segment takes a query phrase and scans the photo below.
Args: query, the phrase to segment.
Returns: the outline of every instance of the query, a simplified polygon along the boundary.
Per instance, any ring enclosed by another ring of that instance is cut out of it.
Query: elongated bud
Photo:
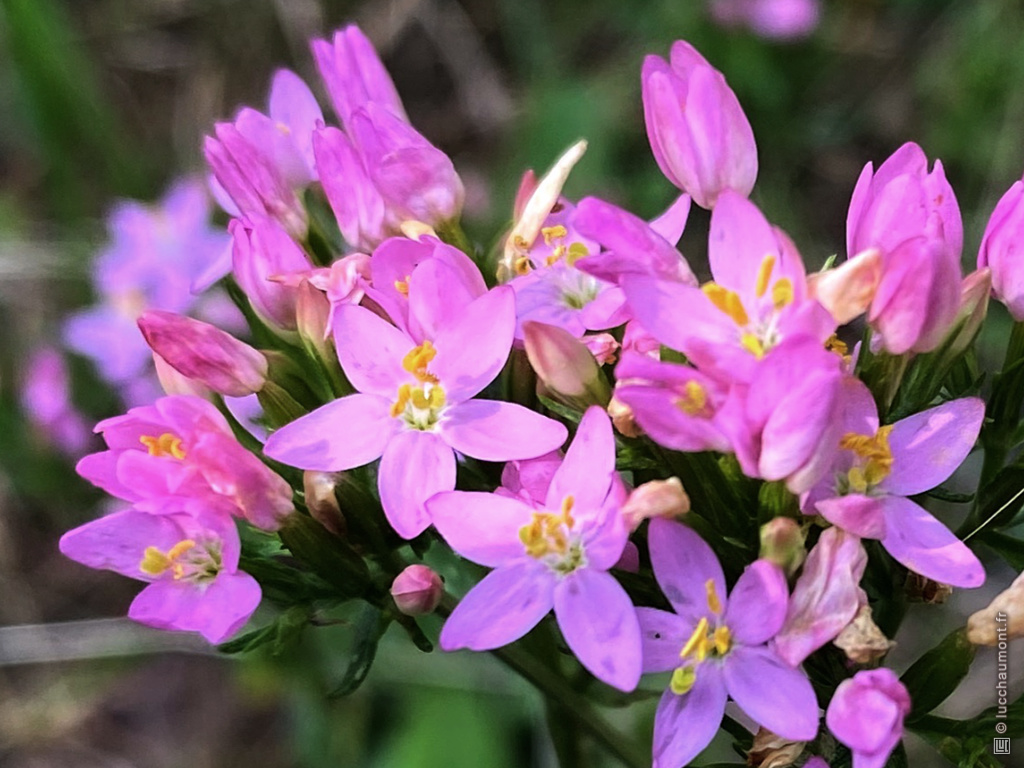
[[[425,565],[410,565],[395,578],[391,588],[391,594],[399,611],[410,616],[423,615],[432,613],[440,602],[444,589],[441,577],[434,571]]]
[[[262,318],[278,328],[291,331],[295,329],[296,297],[295,287],[286,282],[272,279],[276,276],[308,272],[313,266],[302,250],[284,230],[271,220],[262,219],[252,224],[236,220],[232,221],[229,227],[233,240],[233,273],[238,284],[249,298],[251,305]]]
[[[339,474],[312,470],[308,470],[303,473],[303,486],[306,505],[312,517],[319,522],[328,530],[338,536],[343,536],[346,532],[347,526],[335,492]]]
[[[138,324],[150,348],[181,374],[197,381],[214,391],[224,395],[239,397],[259,392],[266,382],[268,367],[267,359],[259,351],[210,324],[173,313],[157,310],[149,310],[139,317]]]
[[[621,511],[628,527],[631,531],[637,529],[643,520],[655,517],[676,517],[684,514],[690,510],[690,500],[679,478],[673,477],[668,479],[650,481],[639,486],[631,492]]]
[[[180,373],[163,359],[159,354],[153,351],[152,356],[157,377],[163,391],[168,395],[194,395],[209,400],[212,395],[211,390],[203,384]]]
[[[529,359],[540,380],[551,393],[574,407],[586,408],[591,405],[606,406],[610,399],[610,388],[597,362],[587,346],[562,328],[533,321],[523,323],[525,348]]]
[[[953,332],[947,340],[949,346],[948,355],[955,357],[965,352],[973,342],[979,331],[986,316],[992,288],[992,272],[987,268],[981,268],[966,276],[961,285],[961,301],[956,323]]]
[[[876,248],[871,248],[856,255],[835,268],[809,275],[807,283],[810,296],[814,298],[828,310],[838,324],[843,325],[848,323],[865,312],[872,302],[882,274],[882,253]]]
[[[316,353],[319,357],[324,358],[331,344],[327,341],[329,337],[330,303],[325,293],[313,286],[308,280],[303,280],[296,289],[296,327],[305,345]]]
[[[968,619],[967,634],[969,641],[977,645],[995,646],[1004,641],[1024,637],[1024,574],[1020,574],[1014,581],[1009,588],[1001,593],[984,609],[975,613]]]
[[[788,577],[793,575],[806,558],[805,535],[801,527],[794,519],[787,517],[776,517],[761,527],[760,536],[761,547],[759,557],[770,561],[781,567]]]
[[[872,619],[872,610],[870,606],[863,604],[851,623],[847,625],[833,642],[835,646],[843,650],[851,661],[860,664],[866,664],[881,658],[886,655],[895,644],[884,635]]]

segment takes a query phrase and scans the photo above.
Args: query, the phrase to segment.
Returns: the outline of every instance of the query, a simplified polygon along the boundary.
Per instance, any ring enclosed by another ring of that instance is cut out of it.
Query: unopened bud
[[[969,641],[977,645],[996,646],[999,642],[1024,637],[1024,574],[1020,574],[1008,589],[998,595],[986,608],[973,614],[969,619],[967,625],[967,634]]]
[[[621,512],[630,531],[637,529],[643,520],[655,517],[676,517],[684,514],[690,510],[690,501],[679,478],[673,477],[665,480],[655,480],[642,484],[631,492],[626,502],[621,508]]]
[[[297,287],[296,298],[296,323],[298,332],[304,344],[310,352],[320,359],[326,359],[331,346],[328,341],[329,333],[330,303],[326,295],[307,280],[303,280]]]
[[[156,374],[162,389],[168,395],[191,395],[200,397],[204,399],[210,399],[212,393],[210,389],[199,382],[180,373],[166,362],[159,354],[153,351],[152,355]]]
[[[328,530],[338,536],[343,536],[347,528],[335,491],[339,475],[335,473],[311,470],[303,472],[303,486],[306,505],[312,517],[320,523]]]
[[[643,435],[643,431],[636,422],[635,416],[632,408],[613,396],[607,407],[607,411],[616,430],[625,437],[633,438],[637,438]]]
[[[881,658],[886,655],[895,644],[884,635],[872,619],[872,610],[870,606],[863,604],[851,623],[846,626],[833,642],[835,646],[844,651],[847,657],[852,661],[859,664],[866,664]]]
[[[586,345],[562,328],[533,321],[523,323],[525,349],[530,362],[540,381],[552,394],[570,405],[583,409],[591,405],[605,406],[610,398],[609,386],[595,358]]]
[[[992,273],[987,267],[974,271],[965,277],[961,286],[961,303],[954,329],[948,341],[950,356],[955,357],[965,352],[975,339],[985,318],[992,289]]]
[[[615,362],[620,345],[616,339],[610,333],[585,334],[580,341],[587,347],[599,365],[603,365]]]
[[[882,261],[881,252],[874,247],[856,255],[835,268],[813,274],[808,277],[808,286],[810,295],[829,311],[838,324],[843,325],[848,323],[865,312],[874,298],[882,274]]]
[[[395,579],[391,588],[391,594],[399,611],[410,616],[422,615],[432,613],[440,602],[444,587],[440,576],[429,567],[422,565],[409,565]]]
[[[788,517],[776,517],[761,527],[760,536],[760,558],[768,560],[781,567],[788,577],[795,573],[806,557],[805,541],[806,535],[797,521]]]
[[[784,739],[762,726],[755,735],[751,749],[747,757],[747,765],[757,768],[785,768],[791,765],[803,751],[806,743]]]

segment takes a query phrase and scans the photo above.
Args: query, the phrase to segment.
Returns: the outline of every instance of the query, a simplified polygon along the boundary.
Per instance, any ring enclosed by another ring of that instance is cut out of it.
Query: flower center
[[[211,544],[199,544],[191,539],[183,539],[164,552],[155,546],[147,546],[139,565],[139,570],[150,576],[158,577],[168,573],[174,581],[204,582],[214,579],[221,570],[221,556],[219,547]]]
[[[437,377],[428,371],[428,366],[436,356],[436,350],[431,341],[427,340],[406,354],[402,362],[403,368],[415,377],[419,384],[404,383],[399,386],[396,401],[391,405],[390,414],[393,418],[401,418],[409,428],[424,431],[433,429],[440,419],[440,415],[446,403],[446,395]]]
[[[714,629],[706,616],[701,618],[693,632],[680,651],[680,658],[685,662],[674,670],[670,682],[670,689],[677,695],[688,693],[696,682],[697,667],[708,658],[721,658],[728,653],[732,645],[732,635],[728,627],[718,623],[723,609],[717,594],[713,578],[706,581],[707,602],[709,611],[713,615],[715,623]]]
[[[755,295],[758,300],[756,317],[752,319],[739,294],[714,282],[709,282],[702,286],[702,291],[716,308],[728,316],[740,330],[739,344],[758,359],[762,358],[769,350],[779,342],[778,321],[779,315],[783,309],[793,303],[795,294],[792,279],[783,276],[772,282],[771,278],[776,262],[776,256],[767,253],[759,266],[755,287]],[[766,297],[770,301],[765,304]]]
[[[586,564],[581,541],[573,530],[575,522],[571,514],[574,504],[574,497],[570,495],[564,499],[559,513],[547,512],[534,512],[530,522],[519,529],[519,537],[528,555],[544,562],[556,572],[565,575]]]
[[[698,382],[690,379],[684,386],[681,393],[675,401],[677,407],[688,415],[703,418],[709,418],[712,414],[712,410],[709,404],[707,390]]]
[[[182,439],[172,433],[168,432],[157,436],[142,435],[139,439],[140,443],[146,447],[149,455],[157,457],[169,457],[180,460],[185,459],[186,453],[182,446]]]
[[[840,449],[852,451],[856,458],[855,464],[845,475],[839,478],[840,491],[846,493],[850,492],[863,494],[871,491],[890,474],[893,463],[893,457],[889,441],[892,425],[887,425],[879,428],[874,435],[866,435],[855,433],[846,433],[840,440]]]

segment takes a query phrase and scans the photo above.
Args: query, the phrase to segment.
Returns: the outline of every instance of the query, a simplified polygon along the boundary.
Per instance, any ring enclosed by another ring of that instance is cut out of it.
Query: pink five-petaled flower
[[[826,723],[837,739],[853,751],[853,768],[882,768],[902,736],[904,717],[911,711],[911,699],[905,687],[889,668],[861,671],[838,686],[826,713]]]
[[[276,431],[268,440],[264,452],[274,459],[305,469],[337,471],[365,465],[381,457],[378,484],[383,509],[392,527],[404,538],[413,538],[431,523],[423,503],[435,493],[455,488],[456,452],[491,462],[536,457],[562,445],[567,430],[559,423],[516,404],[472,398],[497,376],[509,355],[515,323],[513,292],[502,286],[472,301],[460,312],[438,326],[435,336],[418,342],[365,307],[341,306],[335,316],[335,340],[341,367],[357,392],[332,402]]]
[[[643,672],[649,673],[673,671],[670,685],[661,698],[655,719],[653,752],[655,768],[675,768],[686,765],[708,745],[719,728],[729,696],[756,722],[786,739],[805,742],[816,736],[819,716],[814,691],[806,677],[765,646],[784,624],[788,598],[785,575],[777,565],[761,559],[746,568],[726,600],[725,578],[712,549],[691,528],[660,517],[650,522],[648,542],[655,578],[676,613],[642,607],[637,609],[643,637]]]
[[[69,531],[60,539],[60,550],[65,556],[93,568],[110,570],[150,583],[131,603],[128,616],[141,623],[162,629],[199,632],[210,643],[219,643],[235,633],[259,605],[261,593],[258,583],[248,574],[238,570],[240,547],[237,530],[227,511],[221,506],[177,500],[174,513],[154,514],[134,508],[113,513]]]
[[[867,388],[855,380],[848,380],[844,395],[845,407],[838,453],[829,473],[801,499],[804,512],[810,514],[819,513],[830,522],[862,538],[879,539],[891,556],[911,570],[939,582],[967,588],[980,586],[985,580],[984,568],[971,550],[930,513],[906,497],[926,492],[948,478],[972,450],[983,422],[985,407],[983,401],[975,397],[953,400],[888,425],[880,426],[876,406]]]
[[[756,179],[758,166],[756,145],[751,127],[735,95],[720,72],[715,69],[688,43],[678,40],[671,48],[670,63],[655,55],[645,57],[642,73],[642,91],[647,134],[658,166],[670,181],[693,198],[697,205],[710,210],[724,190],[730,189],[743,196],[749,195]]]
[[[523,498],[476,492],[453,492],[436,495],[427,504],[438,531],[455,551],[470,560],[495,569],[465,596],[446,622],[439,639],[443,650],[466,648],[479,651],[497,648],[521,638],[552,610],[568,646],[587,669],[599,679],[622,690],[633,690],[640,678],[640,631],[635,610],[626,592],[607,571],[618,562],[629,535],[619,510],[622,499],[615,471],[615,443],[609,418],[598,406],[588,409],[560,467],[553,474],[543,505],[526,503]]]
[[[94,429],[102,434],[110,450],[85,456],[75,468],[81,476],[114,496],[133,503],[179,497],[219,504],[229,501],[235,511],[260,528],[274,530],[293,509],[290,486],[236,440],[227,422],[215,406],[199,397],[188,395],[176,395],[161,398],[151,405],[130,409],[127,414],[102,421]]]

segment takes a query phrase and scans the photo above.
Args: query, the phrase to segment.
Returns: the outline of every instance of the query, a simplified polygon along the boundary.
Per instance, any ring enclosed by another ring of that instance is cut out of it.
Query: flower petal
[[[985,411],[984,401],[971,397],[951,401],[896,422],[889,436],[889,443],[894,460],[891,471],[880,486],[889,493],[900,496],[910,496],[929,490],[947,479],[963,461],[972,449],[980,431]]]
[[[339,471],[365,465],[380,457],[399,427],[399,422],[390,416],[390,403],[385,398],[367,394],[354,394],[333,401],[275,431],[268,439],[263,452],[269,457],[294,467],[324,471]]]
[[[724,621],[731,631],[734,639],[744,644],[755,645],[765,643],[780,630],[785,620],[789,596],[785,577],[781,569],[771,561],[758,559],[747,567],[739,578],[730,595]]]
[[[897,496],[889,496],[882,499],[886,524],[886,533],[881,543],[895,559],[911,570],[936,581],[964,588],[979,587],[985,580],[984,568],[974,553],[944,525],[924,509],[909,499]]]
[[[706,584],[711,579],[717,595],[724,604],[726,594],[725,581],[722,569],[713,551],[696,532],[683,524],[662,518],[657,518],[650,521],[648,532],[648,545],[652,564],[658,584],[677,613],[691,626],[696,626],[700,619],[710,614]]]
[[[883,498],[855,494],[851,494],[845,496],[826,499],[817,502],[815,508],[825,519],[842,529],[862,538],[881,539],[886,535],[886,519]]]
[[[637,607],[636,611],[641,631],[643,674],[665,672],[680,666],[680,651],[695,628],[675,613],[646,607]]]
[[[724,714],[727,696],[720,669],[715,664],[703,664],[697,669],[694,687],[687,693],[680,696],[667,689],[659,702],[655,719],[653,738],[653,768],[678,768],[686,765],[710,744],[720,725]]]
[[[554,573],[539,561],[525,558],[519,561],[502,566],[485,576],[458,604],[442,629],[439,642],[443,650],[452,651],[464,648],[479,651],[494,649],[515,641],[531,630],[553,608]]]
[[[641,675],[641,638],[639,625],[633,604],[621,585],[607,572],[590,568],[581,568],[568,575],[556,585],[554,593],[554,610],[562,634],[570,648],[584,666],[600,680],[623,691],[632,691],[638,683]]]
[[[71,559],[92,568],[110,570],[132,578],[148,580],[148,576],[139,569],[146,547],[154,546],[164,551],[172,547],[184,538],[181,527],[168,516],[156,515],[130,509],[113,513],[87,523],[65,533],[60,539],[59,546],[61,553]]]
[[[519,530],[530,522],[533,509],[519,499],[490,493],[454,491],[439,493],[430,498],[426,505],[431,521],[451,548],[461,556],[481,565],[495,568],[524,555],[525,549],[519,538]]]
[[[202,586],[180,581],[167,580],[152,583],[136,597],[129,609],[128,617],[138,622],[161,629],[199,632],[208,642],[219,643],[231,636],[245,623],[258,606],[261,598],[261,590],[255,579],[245,572],[228,573],[223,571],[212,583]]]
[[[399,385],[410,380],[411,376],[402,366],[403,357],[415,346],[414,341],[396,327],[366,308],[352,305],[345,305],[336,308],[334,316],[334,338],[340,364],[347,378],[358,391],[394,399]]]
[[[486,400],[471,400],[460,403],[448,410],[439,426],[440,434],[447,443],[460,453],[487,461],[507,461],[535,458],[558,448],[564,443],[568,433],[563,424],[517,404]]]
[[[573,496],[576,507],[581,510],[594,509],[601,505],[608,493],[615,469],[616,447],[610,419],[605,411],[597,406],[593,406],[585,412],[574,437],[567,450],[563,462],[553,477],[547,495],[547,506],[557,510],[567,496]]]
[[[384,512],[393,529],[403,538],[411,539],[427,528],[431,523],[424,503],[437,492],[454,490],[456,481],[456,462],[451,448],[436,433],[407,430],[398,433],[388,444],[381,461],[378,478],[378,488]]]
[[[766,648],[739,645],[733,648],[723,663],[723,675],[729,694],[746,714],[759,724],[786,739],[798,741],[808,741],[815,737],[818,729],[819,717],[818,703],[812,686],[803,673],[787,665],[773,652]]]

